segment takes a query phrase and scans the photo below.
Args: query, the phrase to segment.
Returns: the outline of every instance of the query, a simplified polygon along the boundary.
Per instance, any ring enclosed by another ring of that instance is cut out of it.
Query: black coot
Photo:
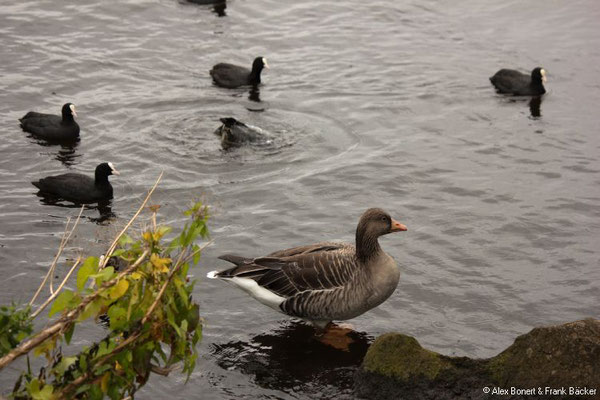
[[[95,178],[76,173],[70,173],[47,177],[31,183],[39,189],[41,194],[48,195],[81,204],[94,203],[99,201],[111,199],[113,196],[113,189],[108,179],[108,175],[120,175],[111,162],[99,164],[96,168],[95,173]]]
[[[222,125],[215,130],[215,134],[221,137],[221,144],[224,150],[233,147],[240,146],[244,144],[264,141],[265,139],[261,129],[247,125],[231,117],[229,118],[221,118]]]
[[[73,116],[77,116],[73,103],[66,103],[62,108],[62,117],[56,115],[40,113],[31,111],[20,119],[20,124],[23,130],[30,133],[39,138],[49,141],[59,142],[74,141],[79,138],[80,128]]]
[[[530,75],[524,74],[518,71],[509,69],[500,69],[495,75],[490,78],[491,83],[493,84],[499,93],[518,95],[527,95],[536,96],[544,94],[546,91],[543,84],[546,82],[546,72],[542,67],[538,67],[532,70]]]
[[[235,88],[248,85],[257,85],[261,83],[261,73],[264,68],[268,68],[267,60],[263,57],[257,57],[253,62],[251,70],[247,68],[227,63],[221,63],[217,64],[210,70],[210,74],[217,85],[226,88]]]

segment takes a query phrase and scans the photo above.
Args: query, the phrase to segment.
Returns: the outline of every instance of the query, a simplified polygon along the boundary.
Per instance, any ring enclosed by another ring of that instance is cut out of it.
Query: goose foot
[[[348,324],[341,324],[329,323],[323,330],[315,335],[316,339],[323,344],[330,346],[336,349],[348,352],[350,344],[354,343],[354,340],[349,335],[353,330],[352,325]]]

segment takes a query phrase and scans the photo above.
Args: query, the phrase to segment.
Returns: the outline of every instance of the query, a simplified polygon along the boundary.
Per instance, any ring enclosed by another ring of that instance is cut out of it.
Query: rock
[[[569,387],[591,387],[600,389],[600,321],[593,319],[586,319],[561,325],[536,328],[524,335],[518,337],[513,344],[503,352],[489,360],[488,367],[495,382],[502,386],[528,387],[532,386]]]
[[[435,379],[441,371],[447,370],[451,367],[451,363],[439,354],[422,348],[416,339],[412,337],[400,334],[389,333],[383,335],[377,339],[369,349],[363,362],[363,367],[366,371],[378,373],[390,377],[395,377],[403,381],[410,381],[410,380],[423,377],[429,379]]]
[[[357,396],[372,399],[487,399],[492,398],[529,399],[562,398],[600,399],[600,320],[587,319],[562,325],[537,328],[517,338],[514,344],[498,355],[489,359],[472,359],[465,357],[450,357],[422,348],[415,338],[397,333],[386,334],[376,339],[365,355],[362,366],[355,375],[354,391]],[[569,387],[589,390],[585,396],[569,396]],[[547,392],[546,387],[558,390],[565,388],[566,395]],[[497,390],[496,394],[485,394],[483,388]],[[522,389],[522,393],[511,393],[511,388]],[[504,396],[499,393],[500,389],[509,391]]]

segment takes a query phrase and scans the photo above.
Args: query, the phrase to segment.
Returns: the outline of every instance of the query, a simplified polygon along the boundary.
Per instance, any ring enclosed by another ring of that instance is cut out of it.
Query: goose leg
[[[321,332],[317,331],[316,338],[319,342],[339,350],[345,351],[349,351],[349,345],[355,342],[349,335],[353,330],[351,324],[336,324],[330,321]]]

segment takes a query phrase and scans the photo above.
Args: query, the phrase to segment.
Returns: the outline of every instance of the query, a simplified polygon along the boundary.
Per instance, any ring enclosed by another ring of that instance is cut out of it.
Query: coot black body
[[[528,75],[515,70],[507,69],[500,69],[495,75],[490,78],[491,83],[493,84],[499,93],[518,95],[525,95],[534,96],[543,95],[546,91],[544,87],[544,83],[546,80],[546,73],[544,69],[540,67],[537,67]]]
[[[259,129],[245,124],[233,118],[221,118],[220,121],[224,124],[215,130],[215,134],[221,137],[221,144],[224,150],[233,147],[240,146],[244,144],[260,142],[266,139]]]
[[[71,103],[66,103],[62,108],[62,116],[40,113],[31,111],[20,119],[20,124],[23,130],[30,133],[36,137],[42,139],[52,142],[62,142],[75,141],[79,139],[80,127],[74,119],[76,115],[75,106]]]
[[[261,73],[264,68],[269,68],[266,59],[263,57],[257,57],[254,61],[251,69],[227,63],[221,63],[217,64],[210,70],[210,74],[216,85],[227,88],[234,88],[251,85],[257,85],[261,83]]]
[[[105,200],[110,200],[113,196],[113,189],[108,179],[108,175],[120,175],[112,163],[101,163],[96,168],[94,178],[84,175],[76,173],[70,173],[47,177],[31,183],[39,189],[41,194],[47,195],[81,204],[93,203]]]

